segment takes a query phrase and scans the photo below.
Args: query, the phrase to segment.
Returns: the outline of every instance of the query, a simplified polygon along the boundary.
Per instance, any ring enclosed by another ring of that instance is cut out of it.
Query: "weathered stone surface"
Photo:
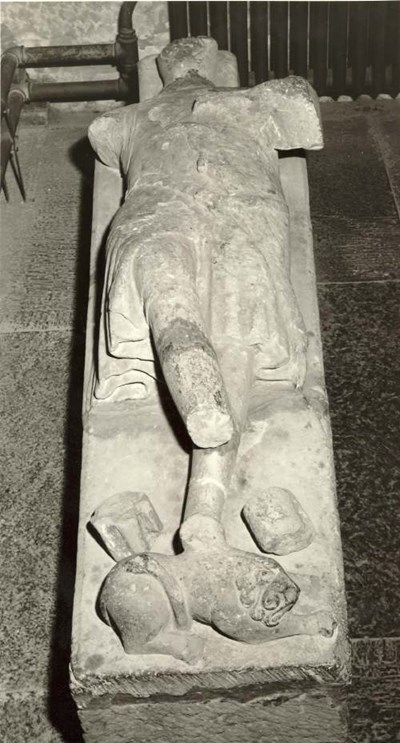
[[[199,743],[208,743],[211,739],[217,743],[272,743],[343,743],[345,732],[345,718],[339,698],[336,702],[321,692],[287,688],[281,697],[278,686],[274,691],[262,693],[260,689],[243,691],[241,700],[233,692],[228,696],[219,695],[211,700],[202,695],[202,701],[193,697],[186,700],[161,700],[151,704],[131,704],[127,695],[121,695],[110,699],[108,704],[101,707],[95,706],[82,710],[80,714],[87,743],[99,743],[107,735],[107,743],[163,743],[170,740],[185,743],[189,740]]]
[[[221,362],[212,345],[247,347],[255,352],[252,374],[255,380],[277,379],[299,387],[303,384],[305,335],[288,274],[288,230],[287,209],[279,182],[277,147],[322,146],[316,95],[305,81],[295,77],[261,85],[249,91],[218,91],[211,82],[218,67],[217,46],[212,38],[189,39],[167,46],[160,56],[159,65],[167,88],[155,99],[100,118],[89,128],[90,139],[102,161],[115,168],[120,161],[127,177],[127,197],[113,222],[107,244],[107,261],[98,356],[98,378],[94,397],[102,401],[129,400],[150,395],[149,377],[157,378],[152,341],[168,388],[194,444],[203,448],[220,446],[230,439],[234,429],[230,404],[229,369],[221,376]],[[300,121],[298,109],[303,111],[304,121]],[[240,210],[240,224],[234,215]]]
[[[400,136],[398,124],[398,120],[400,115],[400,99],[397,99],[392,108],[382,108],[386,115],[382,117],[373,119],[371,129],[374,139],[375,146],[380,150],[384,161],[389,183],[400,219]]]
[[[162,532],[163,526],[149,498],[143,493],[124,492],[110,497],[99,506],[91,517],[91,523],[101,537],[111,556],[117,561],[122,559],[135,552],[140,552],[150,548],[153,539]]]
[[[125,650],[128,654],[165,653],[188,662],[200,660],[205,645],[192,629],[193,619],[210,625],[224,635],[236,640],[255,644],[293,635],[319,635],[331,638],[336,625],[327,611],[310,611],[304,614],[286,615],[297,601],[300,591],[297,585],[274,560],[230,547],[224,541],[222,528],[211,518],[197,515],[184,522],[180,532],[184,553],[173,556],[153,553],[130,556],[120,561],[108,575],[101,589],[100,600],[101,614],[110,626],[117,627]]]
[[[354,104],[330,103],[321,106],[325,143],[323,153],[307,153],[310,187],[310,201],[314,233],[314,245],[318,282],[351,282],[399,279],[400,203],[398,180],[400,149],[396,140],[400,115],[400,101],[392,101],[389,105],[383,101]]]
[[[243,509],[243,515],[259,547],[265,552],[282,555],[301,550],[307,547],[313,540],[314,532],[311,521],[291,492],[282,488],[269,488],[266,492],[254,494],[246,503]]]
[[[163,84],[157,66],[157,54],[148,55],[139,61],[138,66],[139,100],[142,101],[150,99],[159,93],[163,89]]]
[[[32,127],[21,127],[19,150],[22,171],[24,175],[28,201],[24,205],[14,187],[12,171],[6,177],[11,189],[11,196],[2,218],[2,268],[0,280],[1,313],[0,328],[2,332],[50,330],[70,330],[74,327],[83,331],[87,289],[91,220],[90,210],[81,211],[81,206],[92,186],[93,160],[86,134],[92,114],[78,114],[72,125],[61,132],[56,126],[42,127],[37,131]],[[63,162],[63,183],[59,184],[60,162]]]
[[[321,149],[323,145],[323,140],[318,97],[312,87],[301,77],[290,76],[281,80],[274,80],[262,86],[265,92],[260,101],[260,113],[266,117],[270,116],[276,127],[274,145],[275,149],[284,150],[303,148],[308,150]],[[249,94],[250,99],[256,96],[254,87]],[[274,112],[271,117],[271,107]]]
[[[149,55],[140,59],[138,67],[139,73],[139,96],[141,102],[149,99],[161,92],[163,84],[158,68],[157,63],[158,54]],[[212,78],[217,87],[236,87],[238,82],[238,68],[235,55],[226,50],[218,50],[217,55],[217,67],[213,72]]]
[[[340,216],[326,216],[316,214],[314,220],[315,242],[317,254],[316,265],[322,283],[326,283],[345,281],[350,282],[365,281],[396,280],[400,279],[400,271],[398,258],[400,239],[400,222],[394,214],[391,218],[385,217],[380,219],[378,215],[371,219],[361,218],[348,218]]]
[[[322,110],[324,129],[324,149],[322,153],[310,152],[306,155],[310,172],[310,201],[313,214],[329,217],[339,217],[347,219],[355,219],[355,214],[360,222],[377,220],[381,218],[397,217],[393,197],[389,187],[384,159],[375,139],[371,125],[374,114],[360,105],[332,103],[323,105]],[[341,157],[337,157],[337,145],[340,141]],[[331,177],[326,178],[327,169]]]
[[[167,421],[160,418],[156,408],[147,405],[135,410],[127,404],[103,415],[98,407],[90,415],[86,436],[81,507],[81,553],[85,561],[79,571],[76,601],[75,644],[73,664],[75,693],[81,688],[101,691],[104,687],[118,691],[121,674],[125,677],[124,689],[137,696],[172,691],[181,693],[194,687],[232,686],[234,669],[241,668],[241,683],[277,678],[307,675],[307,657],[312,663],[314,677],[317,669],[320,678],[335,678],[343,661],[335,661],[342,654],[340,633],[332,638],[295,638],[268,644],[268,651],[259,645],[254,653],[250,647],[246,648],[246,661],[240,645],[219,636],[214,643],[208,628],[199,626],[200,634],[207,642],[207,661],[201,670],[188,674],[178,662],[157,659],[157,679],[153,682],[147,674],[154,667],[150,656],[124,656],[118,640],[93,612],[99,586],[112,565],[111,560],[86,531],[86,526],[101,491],[104,497],[116,490],[123,491],[138,482],[154,502],[167,531],[152,549],[171,554],[174,535],[180,518],[180,495],[185,489],[187,466],[187,439],[181,435],[182,448],[174,436]],[[294,490],[302,480],[298,472],[307,473],[304,492],[295,491],[305,510],[312,512],[318,540],[296,557],[286,556],[284,567],[296,575],[296,582],[304,587],[304,594],[324,606],[324,591],[336,593],[335,608],[340,611],[340,561],[337,542],[332,543],[332,537],[338,533],[331,492],[331,456],[329,445],[324,444],[317,461],[312,459],[317,440],[321,447],[321,421],[325,427],[327,422],[295,397],[286,402],[275,400],[267,406],[269,422],[265,428],[263,409],[255,410],[252,427],[244,437],[239,455],[237,476],[224,515],[228,542],[246,550],[254,550],[254,544],[241,521],[240,512],[258,476],[265,482],[265,446],[269,450],[268,479],[272,486],[278,480],[285,488]],[[309,239],[309,223],[303,216],[307,195],[303,160],[281,160],[281,175],[292,216],[293,279],[307,326],[315,330],[310,333],[308,375],[305,388],[308,395],[322,385],[321,356],[313,295],[310,288],[313,275]],[[99,164],[94,217],[97,236],[103,233],[100,216],[107,218],[101,201],[109,193],[117,206],[119,197],[114,184],[115,176]],[[323,586],[307,583],[306,576],[310,572],[325,576]],[[107,490],[96,462],[101,462],[109,473]],[[230,658],[230,669],[218,674],[223,658]],[[92,353],[90,342],[87,351],[89,361]],[[106,176],[111,178],[109,192]],[[113,437],[118,430],[118,442]]]
[[[69,401],[68,394],[71,373],[70,356],[74,352],[73,378],[76,383],[82,373],[83,349],[78,340],[74,343],[70,333],[21,333],[0,334],[1,355],[4,366],[0,388],[2,428],[0,445],[2,454],[1,489],[2,497],[1,518],[2,606],[1,615],[1,690],[17,689],[20,693],[43,687],[43,680],[48,678],[48,665],[60,655],[60,645],[68,641],[68,619],[64,616],[63,623],[55,619],[57,603],[67,617],[71,607],[71,596],[65,596],[72,587],[75,557],[76,529],[74,502],[78,497],[79,483],[76,476],[80,464],[79,419],[79,394]],[[60,546],[60,524],[63,520],[68,545]],[[69,512],[63,512],[64,488],[69,492]],[[67,425],[76,427],[75,441],[64,430]],[[50,647],[49,638],[58,629],[58,643]],[[58,573],[62,555],[62,579]],[[63,594],[59,588],[59,580],[63,581]]]
[[[394,444],[398,437],[399,402],[398,395],[400,328],[399,320],[400,283],[379,281],[319,287],[319,293],[329,396],[331,402],[332,424],[336,456],[335,466],[338,486],[338,502],[343,543],[347,593],[349,605],[349,625],[352,637],[400,637],[400,589],[399,532],[388,527],[398,520],[398,494],[400,490],[400,473],[398,447]]]
[[[52,703],[47,693],[40,688],[21,691],[15,690],[0,696],[0,734],[2,743],[17,743],[39,741],[43,743],[65,743],[66,739],[72,743],[79,743],[83,740],[80,726],[73,702],[64,692],[64,698],[60,706],[62,712],[58,719],[56,724],[52,724],[55,720],[50,721]]]

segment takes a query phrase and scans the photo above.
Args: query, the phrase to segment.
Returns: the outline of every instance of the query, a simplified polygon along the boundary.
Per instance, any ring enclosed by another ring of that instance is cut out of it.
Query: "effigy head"
[[[300,593],[300,589],[279,564],[270,558],[255,558],[251,566],[247,565],[243,572],[237,575],[235,581],[241,603],[253,620],[261,623],[267,627],[274,627],[279,624],[282,618],[295,604]]]
[[[210,37],[201,36],[197,37],[189,37],[173,41],[164,48],[157,59],[159,71],[165,86],[177,79],[186,77],[190,73],[196,73],[200,76],[209,80],[213,80],[217,64],[218,45],[216,41]]]

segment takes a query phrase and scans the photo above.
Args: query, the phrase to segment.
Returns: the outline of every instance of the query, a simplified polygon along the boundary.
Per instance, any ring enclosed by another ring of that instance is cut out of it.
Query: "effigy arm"
[[[214,114],[218,117],[220,126],[238,124],[242,128],[253,134],[269,149],[285,150],[306,149],[317,150],[323,148],[323,137],[318,98],[316,93],[305,79],[294,76],[262,83],[250,89],[217,90],[201,93],[194,105],[193,112],[197,120],[207,119]]]

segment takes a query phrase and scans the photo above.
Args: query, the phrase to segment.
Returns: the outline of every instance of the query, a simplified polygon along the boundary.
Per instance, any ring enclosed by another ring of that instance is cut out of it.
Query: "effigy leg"
[[[185,509],[184,520],[188,521],[195,513],[209,516],[217,521],[221,521],[223,508],[234,470],[240,441],[241,432],[246,419],[249,393],[253,378],[253,354],[251,350],[238,347],[232,348],[218,349],[218,355],[222,373],[227,381],[234,423],[234,431],[230,441],[221,446],[210,449],[202,449],[194,448],[192,453],[191,470]]]
[[[190,249],[178,235],[175,240],[165,237],[161,246],[155,242],[142,251],[135,267],[144,300],[145,309],[160,363],[170,392],[194,444],[200,447],[214,447],[225,443],[232,437],[233,429],[230,407],[215,351],[209,339],[196,288],[195,278],[190,259]]]

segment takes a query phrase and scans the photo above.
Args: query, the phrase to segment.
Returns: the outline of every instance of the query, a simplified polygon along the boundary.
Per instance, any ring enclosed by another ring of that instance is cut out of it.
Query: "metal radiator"
[[[251,86],[269,79],[294,74],[306,77],[319,94],[336,98],[341,95],[356,97],[362,94],[376,95],[385,93],[395,97],[400,91],[400,1],[356,2],[244,2],[237,0],[222,2],[213,0],[209,2],[168,2],[171,40],[187,36],[210,35],[216,39],[220,49],[228,49],[237,55],[241,86]]]

